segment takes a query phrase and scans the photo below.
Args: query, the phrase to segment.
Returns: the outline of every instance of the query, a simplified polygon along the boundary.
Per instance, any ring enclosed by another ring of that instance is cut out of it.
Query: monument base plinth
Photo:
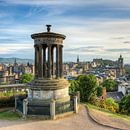
[[[69,97],[68,90],[68,88],[69,84],[67,80],[63,79],[36,79],[33,81],[33,85],[30,87],[28,97],[31,100],[37,100],[35,99],[40,100],[57,100],[64,99]]]

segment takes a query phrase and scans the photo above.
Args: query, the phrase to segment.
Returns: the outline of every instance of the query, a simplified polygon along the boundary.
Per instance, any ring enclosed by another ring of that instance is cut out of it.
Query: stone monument
[[[29,104],[43,104],[45,103],[50,104],[51,101],[54,100],[57,102],[65,102],[70,100],[69,92],[68,89],[68,85],[69,87],[68,81],[63,78],[63,68],[62,64],[63,58],[62,52],[63,54],[63,40],[66,38],[65,35],[60,34],[51,32],[51,25],[46,25],[47,27],[47,32],[38,33],[34,34],[31,35],[32,39],[34,39],[35,57],[35,78],[33,82],[32,81],[32,85],[29,90],[28,99]],[[55,53],[57,54],[54,54],[54,49],[56,49]],[[54,59],[56,59],[55,63],[54,64]],[[55,58],[53,57],[56,56]]]

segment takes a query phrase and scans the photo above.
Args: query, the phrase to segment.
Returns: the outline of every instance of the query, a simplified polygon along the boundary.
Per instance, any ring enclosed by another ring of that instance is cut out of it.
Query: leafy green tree
[[[21,82],[24,83],[28,83],[32,81],[33,79],[33,75],[31,74],[23,74],[21,77]]]
[[[96,76],[92,75],[81,75],[83,76],[79,76],[78,79],[78,85],[79,83],[78,91],[80,91],[80,95],[81,101],[86,102],[88,102],[92,96],[96,95],[96,90],[98,85],[97,82]]]
[[[126,95],[119,103],[119,108],[120,112],[127,114],[130,114],[130,94]]]
[[[115,90],[117,85],[115,81],[112,79],[106,79],[102,84],[103,87],[106,87],[106,91],[110,92],[108,91],[114,91]]]
[[[102,86],[98,86],[97,89],[97,95],[98,97],[102,96]]]
[[[69,83],[70,83],[69,92],[71,94],[73,94],[77,92],[78,91],[79,83],[78,85],[78,80],[70,80]]]

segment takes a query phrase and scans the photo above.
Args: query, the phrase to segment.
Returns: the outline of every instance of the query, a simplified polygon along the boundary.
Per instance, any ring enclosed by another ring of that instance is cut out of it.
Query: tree
[[[88,102],[92,96],[96,95],[96,90],[98,85],[97,82],[96,76],[92,75],[83,75],[78,77],[78,82],[79,86],[77,90],[80,91],[81,101],[86,102]]]
[[[78,91],[78,87],[79,85],[77,80],[70,80],[69,83],[70,81],[69,92],[71,94],[73,94],[77,92]]]
[[[106,91],[111,91],[115,90],[117,85],[115,81],[112,79],[106,79],[102,84],[103,87],[106,87]]]
[[[97,89],[97,95],[98,97],[102,96],[102,86],[98,86]]]
[[[130,114],[130,94],[126,95],[119,103],[119,108],[120,112],[128,114]]]
[[[33,79],[33,75],[31,74],[23,74],[21,77],[22,84],[23,83],[28,83],[32,81]]]

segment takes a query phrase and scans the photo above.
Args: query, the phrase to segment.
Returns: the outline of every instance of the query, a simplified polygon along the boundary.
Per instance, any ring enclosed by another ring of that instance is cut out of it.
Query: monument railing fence
[[[57,103],[56,101],[55,108],[55,114],[57,115],[58,114],[62,114],[68,112],[74,111],[74,100],[72,100],[65,102],[61,103]]]
[[[17,98],[16,102],[17,106],[16,104],[16,109],[22,113],[23,113],[23,99]]]
[[[33,104],[29,103],[27,98],[23,99],[24,98],[17,98],[16,103],[16,109],[22,113],[24,113],[22,114],[26,117],[28,115],[46,116],[55,117],[55,115],[63,114],[69,112],[73,112],[77,113],[77,95],[76,97],[71,99],[71,100],[64,102],[56,102],[55,100],[49,104],[48,103],[46,104]]]
[[[28,109],[27,114],[30,115],[46,115],[50,116],[50,104],[45,104],[39,105],[29,104],[27,105]]]

